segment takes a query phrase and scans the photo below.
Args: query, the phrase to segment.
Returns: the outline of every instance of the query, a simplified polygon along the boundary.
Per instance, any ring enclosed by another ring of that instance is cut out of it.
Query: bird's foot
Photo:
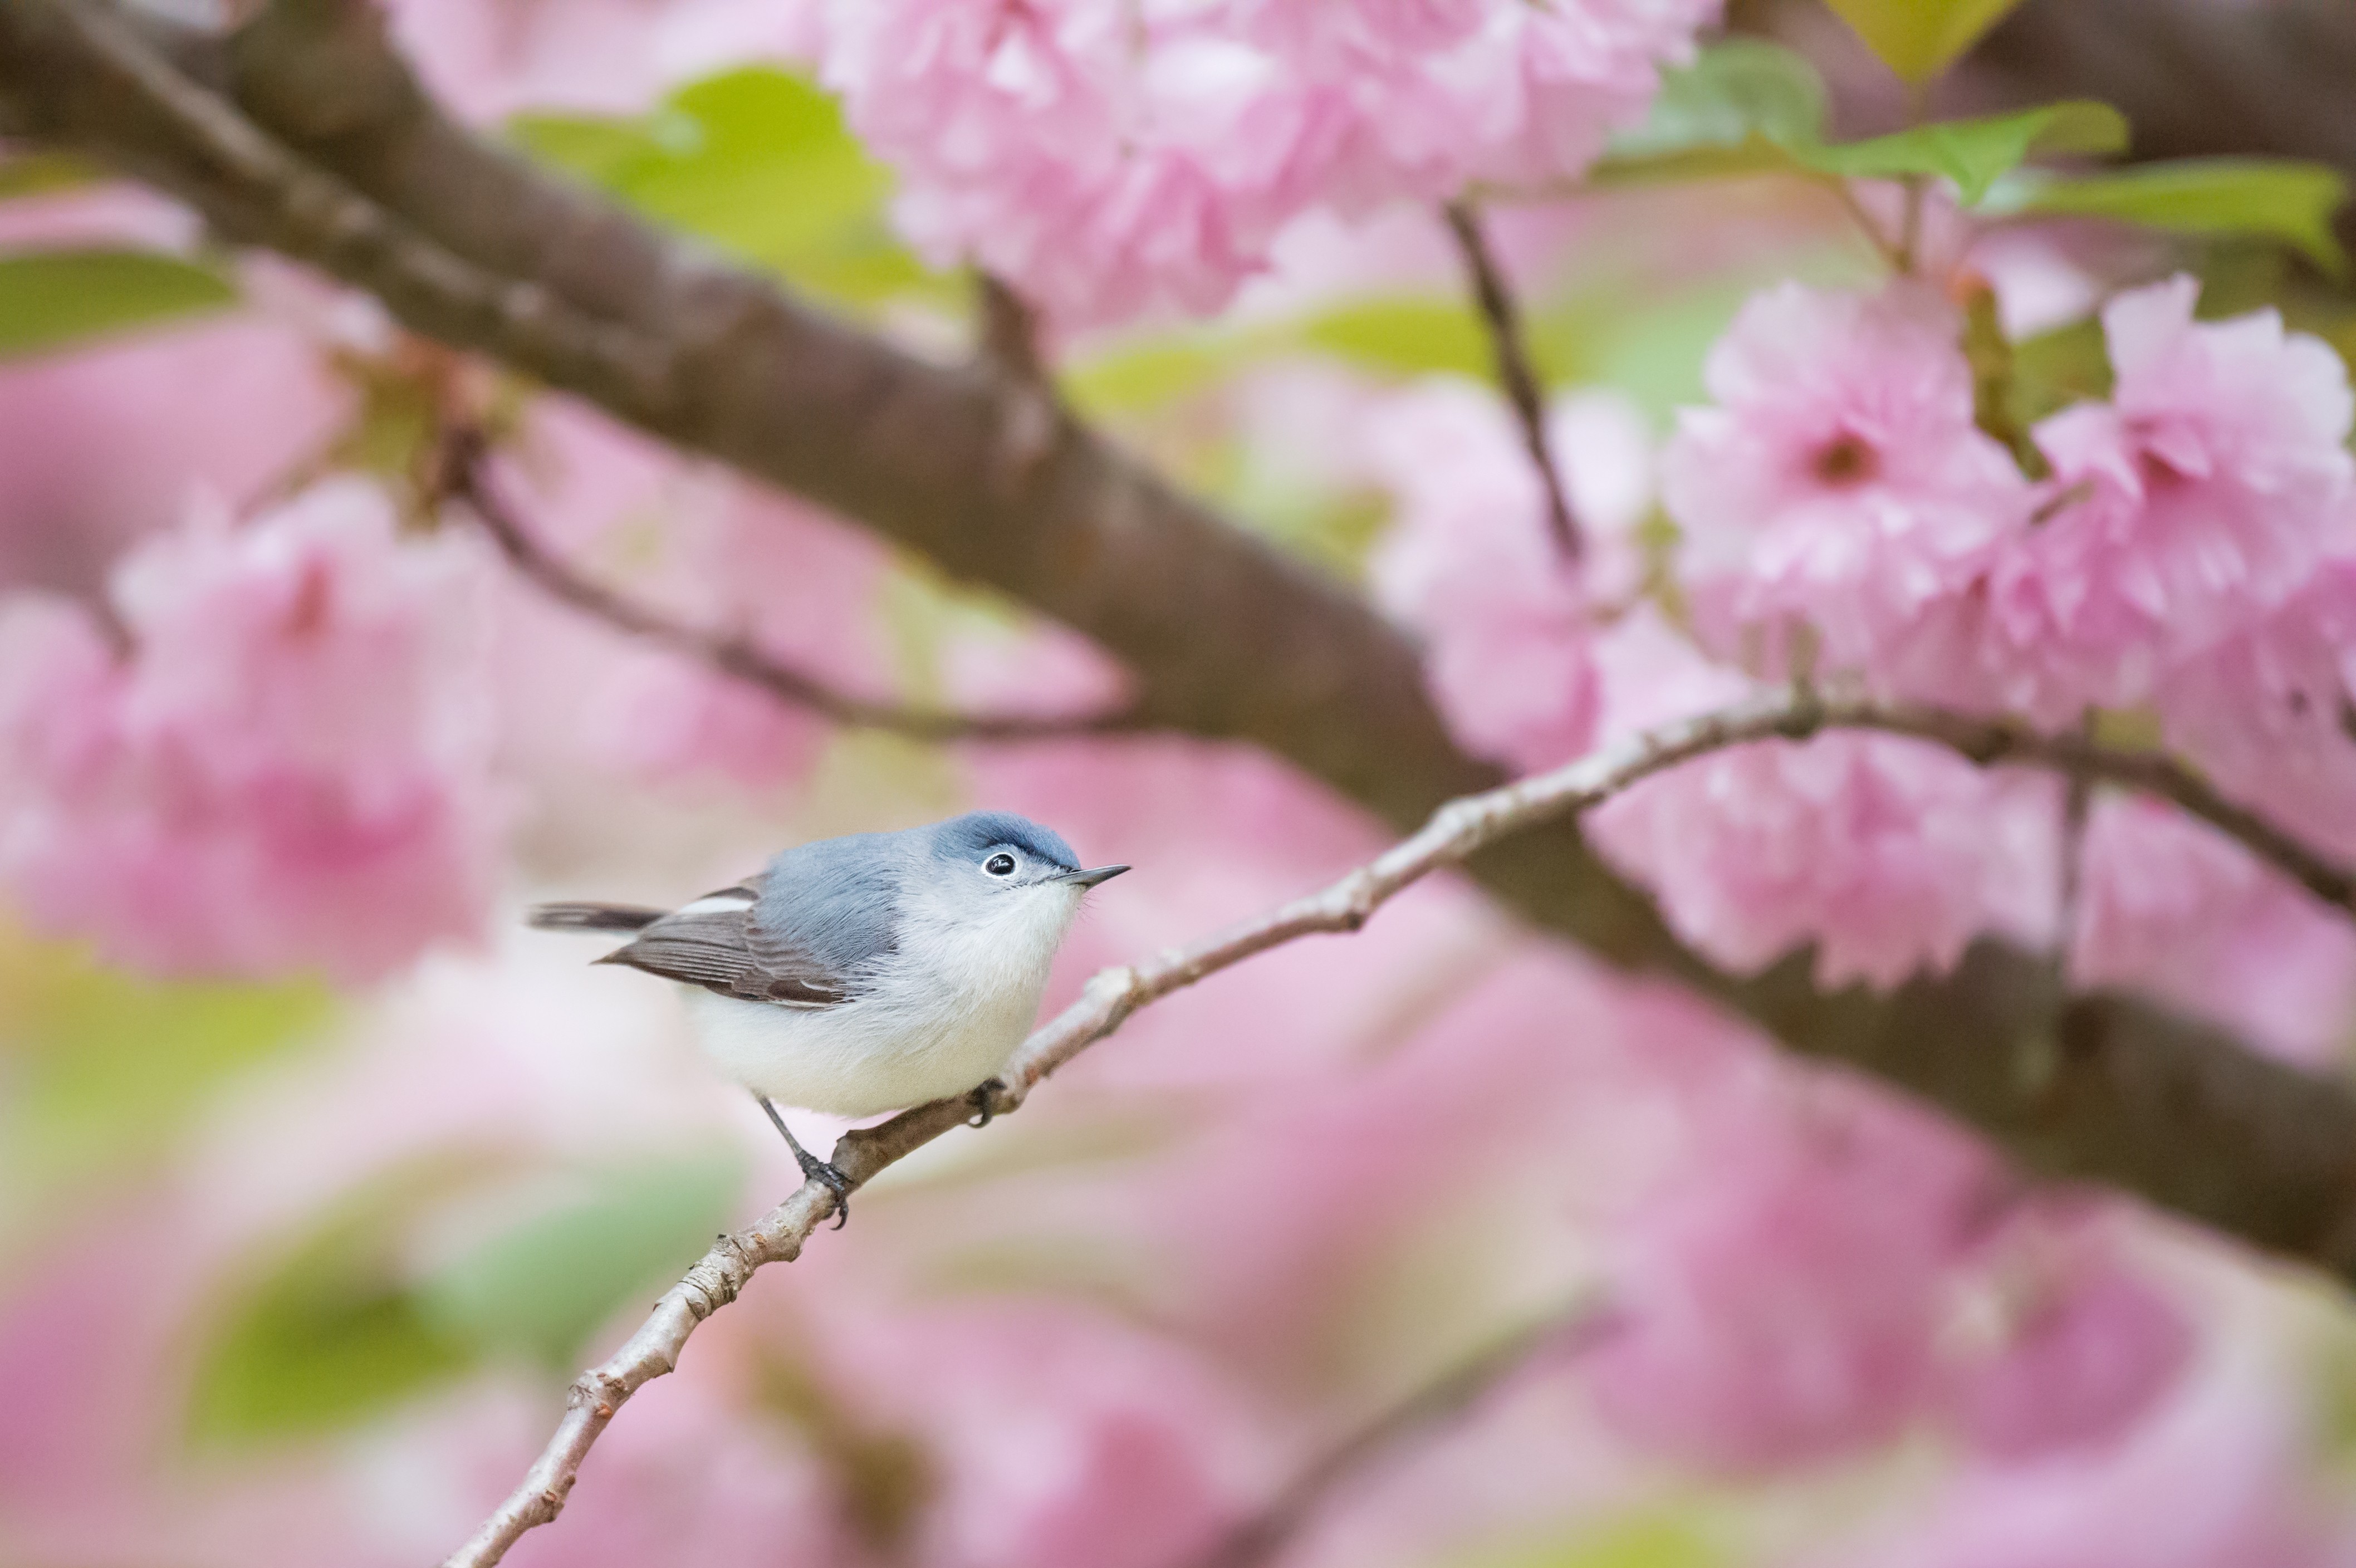
[[[838,1217],[834,1229],[841,1229],[847,1221],[849,1197],[853,1185],[844,1172],[831,1163],[810,1155],[798,1147],[795,1151],[805,1179],[817,1181],[827,1187],[834,1197]]]
[[[976,1128],[987,1127],[997,1113],[997,1097],[1007,1090],[1002,1079],[993,1077],[985,1080],[969,1092],[966,1099],[979,1114],[966,1125]]]

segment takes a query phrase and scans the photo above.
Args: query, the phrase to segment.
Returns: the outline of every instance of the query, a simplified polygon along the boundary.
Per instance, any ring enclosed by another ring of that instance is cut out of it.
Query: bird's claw
[[[966,1122],[969,1126],[979,1129],[989,1125],[996,1114],[996,1097],[1007,1088],[1001,1079],[993,1077],[978,1085],[966,1097],[967,1101],[979,1113],[975,1119]]]
[[[840,1229],[847,1223],[849,1197],[852,1187],[851,1180],[837,1165],[797,1149],[801,1170],[807,1179],[817,1181],[828,1188],[833,1197],[838,1217],[834,1229]]]

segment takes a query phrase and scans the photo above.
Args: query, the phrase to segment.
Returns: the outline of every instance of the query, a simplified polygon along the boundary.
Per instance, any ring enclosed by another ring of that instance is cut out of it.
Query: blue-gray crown
[[[1070,846],[1056,832],[1017,814],[1001,811],[977,811],[946,821],[935,826],[933,847],[937,858],[965,862],[993,847],[1009,846],[1064,869],[1077,869],[1077,862]]]

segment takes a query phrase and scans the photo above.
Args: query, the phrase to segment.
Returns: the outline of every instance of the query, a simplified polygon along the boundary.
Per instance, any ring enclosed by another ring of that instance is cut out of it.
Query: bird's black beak
[[[1115,865],[1090,869],[1071,871],[1063,874],[1056,879],[1072,884],[1085,889],[1093,887],[1130,869],[1128,865]]]

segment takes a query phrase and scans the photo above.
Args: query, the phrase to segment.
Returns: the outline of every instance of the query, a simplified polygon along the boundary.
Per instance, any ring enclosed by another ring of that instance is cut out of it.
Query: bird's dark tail
[[[662,918],[667,911],[635,906],[590,902],[541,904],[529,910],[526,923],[533,929],[562,931],[603,932],[637,931]]]

